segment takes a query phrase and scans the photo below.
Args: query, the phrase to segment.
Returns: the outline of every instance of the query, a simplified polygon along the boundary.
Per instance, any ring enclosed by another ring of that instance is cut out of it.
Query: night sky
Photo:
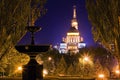
[[[47,2],[45,6],[45,7],[47,10],[46,14],[41,17],[37,20],[35,24],[38,26],[39,26],[43,29],[42,30],[36,33],[35,34],[35,44],[50,44],[54,45],[60,43],[62,41],[62,37],[66,37],[66,34],[69,29],[71,26],[71,20],[73,16],[73,5],[76,5],[77,15],[78,22],[79,24],[79,28],[78,26],[81,35],[84,39],[84,43],[85,41],[88,46],[93,46],[94,44],[94,42],[92,36],[91,29],[91,25],[89,21],[88,22],[88,18],[87,11],[85,5],[85,0],[47,0]],[[27,33],[20,42],[20,44],[29,44],[30,42],[30,35],[31,34]]]

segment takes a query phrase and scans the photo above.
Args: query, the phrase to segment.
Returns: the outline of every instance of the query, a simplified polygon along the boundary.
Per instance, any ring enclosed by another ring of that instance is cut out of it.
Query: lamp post
[[[21,76],[22,74],[22,66],[18,66],[20,67],[17,67],[17,73],[21,74],[19,75],[16,74],[16,76]]]
[[[48,60],[51,61],[53,59],[50,57],[48,57]]]
[[[83,59],[83,70],[84,72],[82,72],[85,73],[85,69],[84,67],[85,63],[88,63],[89,59],[89,57],[88,56],[84,56]],[[84,78],[84,74],[83,74],[83,78]]]
[[[18,68],[18,71],[22,71],[22,67],[20,65]]]
[[[120,70],[116,69],[118,70],[115,70],[115,72],[118,78],[120,78]]]
[[[84,75],[85,71],[84,67],[86,67],[84,65],[90,61],[89,56],[85,55],[81,58],[79,58],[79,62],[82,63],[82,69],[83,67],[82,71],[83,69],[83,73],[82,76],[84,80]]]
[[[117,72],[115,73],[119,75],[120,73],[120,71],[119,70],[114,71]]]
[[[55,68],[54,59],[50,56],[47,58],[48,59],[43,61],[46,63],[45,68],[47,69],[48,73],[48,75],[52,75],[54,72]]]
[[[43,76],[45,77],[48,73],[48,72],[45,68],[43,71]]]
[[[102,80],[104,80],[105,75],[103,74],[99,74],[98,77]]]

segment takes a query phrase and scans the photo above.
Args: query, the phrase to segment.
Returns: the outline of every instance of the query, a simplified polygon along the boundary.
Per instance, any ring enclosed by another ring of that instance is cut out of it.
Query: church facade
[[[83,38],[80,34],[80,33],[78,29],[78,23],[76,13],[76,6],[73,6],[73,17],[71,21],[71,26],[68,31],[65,38],[64,36],[62,40],[62,41],[59,46],[59,52],[62,53],[67,53],[69,51],[73,53],[75,53],[79,52],[79,48],[82,48],[86,46],[86,45],[83,40]]]

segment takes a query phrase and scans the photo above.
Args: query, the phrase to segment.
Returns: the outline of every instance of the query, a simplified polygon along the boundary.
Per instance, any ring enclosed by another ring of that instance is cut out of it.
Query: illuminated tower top
[[[83,39],[79,32],[78,27],[78,23],[76,13],[76,6],[73,6],[73,17],[71,21],[71,27],[69,29],[65,38],[63,38],[63,40],[60,44],[60,48],[59,49],[60,53],[67,53],[69,51],[73,54],[74,52],[75,54],[79,52],[79,48],[83,48],[87,45],[84,43],[83,44]]]
[[[73,17],[75,20],[76,16],[76,6],[73,6]]]
[[[73,19],[71,21],[71,26],[76,28],[77,29],[78,29],[78,25],[76,13],[76,6],[73,6]]]

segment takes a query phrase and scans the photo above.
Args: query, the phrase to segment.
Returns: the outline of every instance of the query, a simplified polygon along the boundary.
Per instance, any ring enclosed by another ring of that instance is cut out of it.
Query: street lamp
[[[105,75],[103,74],[99,74],[98,77],[102,80],[104,80]]]
[[[85,64],[85,62],[90,62],[89,56],[84,56],[81,58],[79,58],[79,62],[83,64]]]
[[[84,64],[89,62],[89,57],[88,56],[84,56],[83,59],[83,70],[84,72],[82,73],[86,72],[84,71],[85,69],[84,68]],[[84,78],[84,74],[83,73],[83,78]]]
[[[48,73],[49,72],[45,69],[43,69],[43,76],[45,77]]]
[[[53,59],[50,57],[48,57],[48,60],[51,61]]]
[[[86,55],[83,59],[83,61],[89,62],[87,61],[89,61],[89,57],[87,56]]]
[[[18,71],[22,71],[22,67],[20,65],[18,68]]]
[[[118,70],[115,70],[115,72],[119,79],[120,74],[120,70],[116,69]]]
[[[115,71],[116,74],[120,74],[120,71],[118,70]]]
[[[53,58],[49,56],[48,59],[48,64],[49,62],[48,66],[49,64],[48,71],[50,74],[54,72],[55,69],[54,60]]]
[[[115,72],[116,78],[120,78],[120,69],[118,64],[117,67],[116,65],[113,69],[114,74]]]
[[[22,74],[21,74],[23,69],[22,66],[18,66],[16,69],[15,74],[17,76],[22,76]]]
[[[79,58],[79,62],[82,63],[83,68],[82,71],[83,69],[83,73],[82,77],[84,78],[84,64],[89,62],[89,60],[90,60],[88,55],[85,55],[81,58]]]

